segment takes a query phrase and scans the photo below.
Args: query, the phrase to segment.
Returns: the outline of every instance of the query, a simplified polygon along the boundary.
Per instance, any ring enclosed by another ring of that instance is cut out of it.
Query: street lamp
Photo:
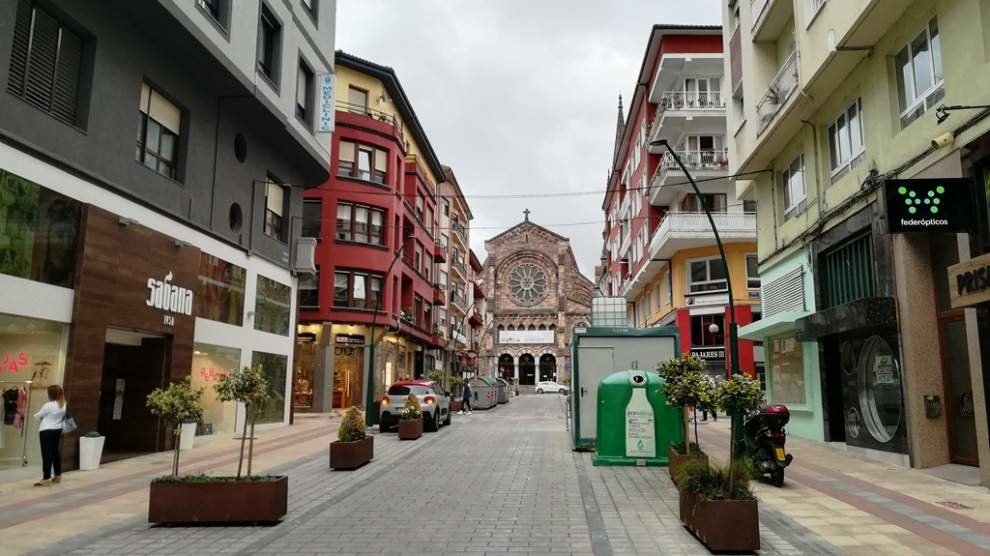
[[[990,109],[990,105],[943,105],[938,106],[935,111],[937,121],[937,125],[943,123],[949,116],[949,111],[962,110],[985,110]]]
[[[377,423],[378,413],[374,409],[376,402],[374,391],[375,353],[376,344],[375,335],[376,320],[381,308],[381,303],[388,286],[389,276],[394,265],[402,255],[408,243],[414,236],[410,234],[405,236],[401,245],[391,262],[383,277],[384,282],[382,290],[377,298],[370,327],[369,360],[367,364],[365,402],[366,426],[370,427]]]
[[[731,361],[730,374],[735,375],[740,373],[739,364],[738,328],[736,322],[736,317],[730,268],[720,236],[712,214],[704,200],[696,182],[677,154],[670,146],[666,138],[650,142],[650,146],[659,146],[665,148],[670,155],[684,173],[691,185],[697,197],[698,203],[704,211],[710,224],[724,268],[727,288],[729,293],[728,300],[730,319],[728,324],[729,340],[729,349]],[[741,445],[742,439],[741,415],[732,415],[733,425],[732,430],[736,431],[738,438],[731,439],[737,446]]]

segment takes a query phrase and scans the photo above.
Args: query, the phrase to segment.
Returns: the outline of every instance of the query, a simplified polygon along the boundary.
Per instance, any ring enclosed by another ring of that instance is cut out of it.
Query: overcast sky
[[[471,224],[471,244],[480,259],[485,260],[484,241],[523,219],[523,209],[531,209],[531,220],[569,238],[582,272],[591,279],[600,254],[604,215],[601,205],[614,143],[618,94],[628,101],[637,75],[651,27],[655,23],[720,24],[720,0],[338,0],[336,48],[394,68],[441,162],[453,168],[475,217]],[[569,197],[481,199],[471,195],[548,193],[571,191],[601,191],[595,194]],[[559,225],[579,222],[595,222],[583,225]]]

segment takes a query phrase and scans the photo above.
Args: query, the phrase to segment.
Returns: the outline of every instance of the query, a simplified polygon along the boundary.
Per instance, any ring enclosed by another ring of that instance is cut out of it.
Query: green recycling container
[[[592,461],[595,466],[629,465],[646,466],[668,466],[668,448],[670,444],[683,441],[683,415],[678,408],[667,405],[663,387],[663,380],[655,371],[637,370],[628,370],[614,373],[604,378],[599,385],[597,395],[597,452]]]

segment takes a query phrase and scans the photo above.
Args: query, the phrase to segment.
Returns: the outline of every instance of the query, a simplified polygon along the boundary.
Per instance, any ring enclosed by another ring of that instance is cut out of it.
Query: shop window
[[[873,296],[876,289],[871,237],[869,233],[865,233],[827,251],[820,257],[824,308],[836,306]]]
[[[916,37],[896,54],[894,61],[896,74],[901,126],[905,127],[930,109],[944,97],[944,85],[941,50],[938,22],[933,18]]]
[[[689,293],[704,293],[716,291],[723,291],[727,290],[726,270],[721,258],[706,259],[691,261],[689,263]]]
[[[761,282],[758,265],[758,256],[754,254],[748,254],[745,258],[746,264],[747,284],[747,288],[758,290],[761,286]]]
[[[73,286],[74,273],[81,212],[79,203],[18,176],[0,169],[0,247],[0,273],[68,288]]]
[[[725,343],[724,314],[713,314],[711,315],[695,315],[691,317],[691,342],[693,347],[724,347]],[[710,326],[714,324],[718,327],[718,331],[713,333]]]
[[[303,275],[299,277],[298,292],[298,306],[301,308],[319,308],[319,268],[318,266],[315,275]]]
[[[303,237],[318,238],[322,238],[322,201],[318,199],[304,199],[303,210],[302,228],[301,233]]]
[[[179,148],[179,139],[181,135],[181,113],[180,109],[147,83],[141,83],[139,113],[139,127],[137,139],[136,160],[152,170],[171,179],[177,179],[177,171]]]
[[[284,222],[287,211],[287,203],[290,195],[288,189],[269,177],[266,182],[264,231],[266,235],[280,241],[286,241],[285,233],[286,229]]]
[[[234,432],[236,403],[222,402],[217,399],[214,387],[219,380],[231,372],[237,371],[240,367],[241,352],[239,349],[195,342],[192,363],[191,384],[194,389],[204,388],[202,400],[203,415],[197,430],[197,435],[212,434],[225,434]]]
[[[259,275],[258,277],[255,310],[254,329],[288,337],[291,320],[291,287]]]
[[[806,403],[806,382],[804,370],[802,345],[794,335],[770,338],[770,361],[771,367],[772,401],[777,403],[802,405]]]
[[[334,306],[342,308],[374,309],[381,298],[383,279],[381,275],[343,270],[337,270],[334,276]]]
[[[239,326],[243,323],[246,272],[243,268],[206,253],[201,253],[200,258],[196,308],[196,316],[202,318]]]
[[[257,423],[282,423],[285,419],[287,356],[262,352],[252,352],[252,366],[261,365],[269,390],[269,399],[260,411],[258,415]]]

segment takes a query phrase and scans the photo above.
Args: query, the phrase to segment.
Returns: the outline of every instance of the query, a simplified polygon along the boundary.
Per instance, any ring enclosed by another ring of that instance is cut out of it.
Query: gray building
[[[325,183],[329,175],[333,106],[335,0],[114,0],[79,2],[8,0],[0,5],[0,354],[13,353],[19,370],[0,373],[0,391],[30,395],[29,411],[43,401],[46,385],[63,384],[77,414],[85,413],[86,431],[95,429],[107,436],[107,450],[125,452],[165,448],[165,432],[145,423],[142,397],[149,389],[187,376],[204,389],[207,411],[198,434],[232,430],[244,417],[234,406],[216,401],[210,385],[225,373],[249,365],[262,364],[276,400],[261,421],[278,425],[288,420],[298,278],[311,273],[314,240],[300,237],[304,189]],[[0,464],[36,459],[35,441],[22,443],[20,431],[0,425]],[[130,437],[155,430],[153,445],[140,445]],[[66,462],[72,464],[76,439],[66,438]],[[82,341],[104,345],[104,350],[83,349]]]

